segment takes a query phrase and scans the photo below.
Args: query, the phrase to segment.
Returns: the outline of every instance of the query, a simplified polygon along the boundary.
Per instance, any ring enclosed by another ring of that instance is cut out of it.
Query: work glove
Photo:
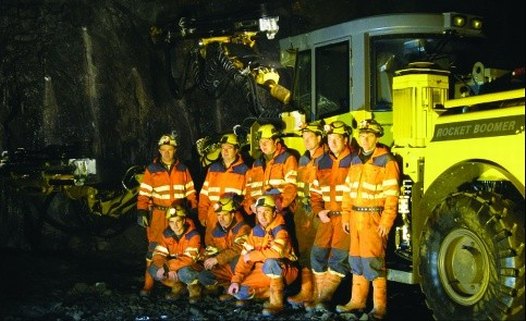
[[[137,213],[137,224],[140,226],[145,228],[149,226],[149,213],[148,211],[143,209],[138,209],[136,215]]]

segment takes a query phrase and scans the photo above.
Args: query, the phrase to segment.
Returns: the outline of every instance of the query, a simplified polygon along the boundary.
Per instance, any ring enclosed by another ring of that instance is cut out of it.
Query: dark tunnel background
[[[442,1],[425,4],[421,1],[384,1],[380,6],[377,2],[336,0],[302,0],[253,2],[230,0],[217,1],[117,0],[0,0],[0,7],[0,180],[0,248],[10,261],[3,260],[4,277],[27,275],[24,285],[31,289],[32,279],[42,280],[42,275],[30,273],[40,269],[51,269],[56,278],[76,285],[66,291],[70,301],[87,293],[97,295],[93,300],[104,298],[107,284],[95,285],[108,271],[114,257],[122,257],[122,267],[110,277],[121,286],[139,286],[146,243],[144,230],[135,225],[134,199],[128,197],[137,183],[133,176],[155,156],[157,141],[161,134],[176,131],[180,141],[179,156],[190,168],[198,188],[204,177],[204,170],[200,163],[196,142],[199,138],[214,137],[240,124],[243,131],[255,119],[275,116],[286,106],[269,95],[268,90],[243,78],[227,79],[229,68],[220,58],[207,62],[205,71],[196,67],[196,38],[181,39],[171,43],[156,38],[154,26],[166,29],[183,16],[222,21],[237,17],[253,16],[266,9],[280,16],[280,29],[275,40],[260,39],[256,52],[242,53],[275,62],[279,61],[278,42],[280,38],[356,18],[377,14],[403,12],[468,12],[486,17],[488,35],[495,42],[494,51],[484,53],[497,68],[508,69],[524,66],[524,3],[511,4],[492,1]],[[67,176],[67,180],[58,180],[53,183],[75,185],[81,177],[68,177],[72,168],[69,159],[96,159],[96,163],[82,163],[96,168],[96,176],[67,195],[53,190],[43,178]],[[6,284],[5,295],[26,296],[24,290],[14,281]],[[48,312],[13,320],[33,319],[44,320],[65,318]],[[31,267],[23,260],[17,261],[17,253],[28,253],[36,259]],[[78,260],[72,266],[60,260],[73,252]],[[37,286],[60,287],[59,282],[49,279]],[[144,311],[137,308],[132,314],[149,313],[163,319],[149,307]],[[87,317],[70,312],[66,320],[81,320]],[[423,304],[416,304],[417,308],[426,319],[429,313]],[[280,70],[286,85],[292,81],[286,70]],[[85,283],[80,283],[67,273],[80,273]],[[400,311],[411,315],[412,306],[399,306]],[[206,319],[196,311],[189,311],[193,319]],[[118,297],[133,307],[138,302]],[[83,200],[79,195],[90,195],[90,201]],[[411,287],[408,296],[418,296]],[[135,279],[124,279],[128,274],[135,275]],[[348,300],[347,294],[342,294],[341,301]],[[115,319],[115,315],[105,315],[106,319]],[[251,317],[241,314],[239,320]]]

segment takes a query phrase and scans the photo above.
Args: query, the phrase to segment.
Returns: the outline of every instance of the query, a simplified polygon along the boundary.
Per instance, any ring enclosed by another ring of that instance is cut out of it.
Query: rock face
[[[101,0],[45,1],[8,0],[0,2],[0,145],[0,150],[12,153],[21,147],[44,163],[50,158],[86,157],[96,159],[100,186],[119,186],[123,174],[131,165],[147,165],[157,153],[156,142],[163,133],[177,131],[179,142],[178,157],[190,166],[197,187],[205,174],[194,151],[197,138],[230,130],[249,116],[252,122],[257,114],[268,108],[279,108],[265,90],[248,81],[248,77],[235,77],[226,74],[227,61],[216,53],[213,59],[204,60],[189,53],[195,49],[196,39],[183,40],[172,46],[152,41],[149,29],[159,21],[176,20],[186,2],[182,1],[169,6],[160,1],[117,1]],[[0,246],[28,248],[35,240],[27,240],[28,235],[35,235],[32,230],[48,211],[44,209],[50,202],[31,204],[32,200],[1,181],[0,196],[9,202],[0,203],[0,220],[11,223],[1,228]],[[61,231],[51,230],[44,236],[53,243],[63,243]],[[262,110],[250,109],[256,103]]]
[[[126,11],[108,2],[98,1],[91,3],[79,1],[67,2],[26,2],[24,6],[12,1],[2,6],[5,13],[2,29],[11,31],[4,35],[4,59],[1,64],[3,96],[2,134],[1,147],[5,150],[22,146],[30,150],[39,150],[45,146],[79,144],[91,156],[112,161],[124,159],[128,162],[136,162],[145,157],[151,144],[148,139],[152,130],[156,133],[178,124],[168,117],[160,122],[158,129],[154,130],[149,120],[156,114],[166,114],[172,103],[166,89],[155,93],[152,89],[162,87],[162,81],[153,78],[162,64],[149,42],[146,25],[142,25]]]

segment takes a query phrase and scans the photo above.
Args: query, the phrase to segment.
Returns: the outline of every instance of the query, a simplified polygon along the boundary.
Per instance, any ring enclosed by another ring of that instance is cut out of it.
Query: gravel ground
[[[143,260],[137,256],[116,257],[102,254],[81,256],[77,254],[52,252],[48,253],[39,253],[15,251],[2,251],[2,287],[0,295],[0,319],[7,321],[52,320],[63,321],[94,320],[175,320],[179,321],[188,320],[197,321],[204,320],[295,320],[334,321],[349,320],[350,317],[332,312],[320,313],[307,313],[301,309],[294,309],[288,305],[283,313],[272,318],[260,316],[262,302],[255,301],[241,308],[236,307],[232,302],[219,302],[215,297],[205,297],[199,304],[190,305],[185,297],[173,303],[163,299],[168,289],[157,283],[150,298],[142,298],[137,295],[139,289],[142,284]],[[389,312],[387,320],[432,320],[430,311],[426,309],[422,296],[418,287],[389,282]],[[339,289],[332,303],[341,304],[349,300],[347,279]]]

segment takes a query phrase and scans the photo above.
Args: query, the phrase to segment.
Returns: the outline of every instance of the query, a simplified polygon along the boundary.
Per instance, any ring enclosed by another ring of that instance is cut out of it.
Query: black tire
[[[419,272],[421,279],[421,288],[426,298],[426,302],[436,320],[524,320],[524,266],[525,262],[523,213],[514,212],[514,204],[493,193],[485,192],[473,193],[459,192],[449,196],[434,208],[432,215],[426,221],[421,239]]]

